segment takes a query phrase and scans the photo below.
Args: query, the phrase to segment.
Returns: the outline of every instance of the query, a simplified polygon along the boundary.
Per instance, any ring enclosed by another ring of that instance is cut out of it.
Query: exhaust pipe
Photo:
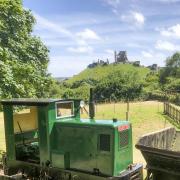
[[[90,88],[90,92],[89,105],[89,115],[90,119],[94,119],[95,115],[95,106],[94,97],[93,88]]]

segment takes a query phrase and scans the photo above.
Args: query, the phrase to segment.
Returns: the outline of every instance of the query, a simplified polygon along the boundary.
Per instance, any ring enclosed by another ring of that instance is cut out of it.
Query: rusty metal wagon
[[[140,149],[147,163],[147,180],[180,180],[180,131],[178,131],[174,128],[169,128],[156,132],[145,135],[139,139],[138,143],[136,144],[136,148]]]

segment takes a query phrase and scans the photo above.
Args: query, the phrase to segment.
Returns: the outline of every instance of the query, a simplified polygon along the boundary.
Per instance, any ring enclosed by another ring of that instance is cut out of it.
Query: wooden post
[[[171,114],[172,110],[172,109],[170,105],[169,104],[170,112],[169,113],[172,118],[172,112]]]
[[[129,98],[127,101],[127,112],[129,112]]]
[[[116,111],[115,103],[116,103],[114,100],[114,115]]]
[[[95,102],[95,110],[97,114],[98,110],[98,106],[97,108],[98,104],[96,100]]]
[[[166,114],[166,103],[164,101],[164,114]]]
[[[126,121],[130,120],[129,119],[129,114],[130,113],[126,112]]]
[[[127,107],[126,116],[126,120],[129,121],[129,99],[127,99]]]

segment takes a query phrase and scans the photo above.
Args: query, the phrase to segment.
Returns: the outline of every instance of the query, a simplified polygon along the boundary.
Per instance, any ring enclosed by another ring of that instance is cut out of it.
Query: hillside
[[[141,77],[141,78],[145,78],[146,76],[150,71],[148,68],[142,67],[136,67],[130,64],[111,64],[107,66],[98,66],[94,68],[88,68],[81,72],[77,75],[74,76],[65,82],[72,84],[77,81],[81,81],[91,79],[98,81],[106,77],[113,72],[115,73],[117,72],[121,72],[125,73],[130,72],[135,72],[135,71],[139,73]]]
[[[130,64],[109,64],[111,65],[99,66],[92,68],[87,68],[83,71],[69,79],[60,83],[60,96],[63,98],[78,98],[88,100],[89,96],[89,88],[93,86],[96,95],[95,99],[99,101],[110,100],[108,99],[119,101],[128,98],[132,100],[136,99],[142,96],[142,92],[147,76],[151,72],[150,69],[143,67],[137,67]]]
[[[93,68],[87,68],[83,71],[69,79],[59,83],[55,91],[53,90],[52,96],[58,92],[58,97],[65,98],[78,98],[86,100],[90,99],[89,98],[89,88],[93,86],[95,93],[95,100],[98,101],[120,101],[129,99],[133,101],[136,100],[168,100],[179,105],[180,103],[180,97],[178,92],[180,92],[180,66],[179,68],[180,53],[176,53],[167,59],[166,66],[156,71],[151,70],[145,67],[141,67],[134,66],[130,64],[117,64],[103,65],[99,65]],[[165,97],[164,92],[170,92],[168,91],[175,92]]]

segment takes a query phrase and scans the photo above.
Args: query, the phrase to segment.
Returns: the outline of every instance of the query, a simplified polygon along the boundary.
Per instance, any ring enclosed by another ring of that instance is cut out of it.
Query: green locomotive
[[[6,154],[3,159],[4,177],[18,179],[42,179],[75,180],[142,180],[142,164],[133,164],[132,127],[128,121],[117,121],[116,119],[108,120],[95,120],[94,117],[93,102],[90,103],[90,119],[81,119],[80,117],[81,101],[76,99],[63,100],[43,99],[34,100],[30,99],[14,99],[10,100],[5,100],[1,101],[4,111],[5,136],[6,140]],[[20,108],[24,109],[21,111],[16,111]]]

